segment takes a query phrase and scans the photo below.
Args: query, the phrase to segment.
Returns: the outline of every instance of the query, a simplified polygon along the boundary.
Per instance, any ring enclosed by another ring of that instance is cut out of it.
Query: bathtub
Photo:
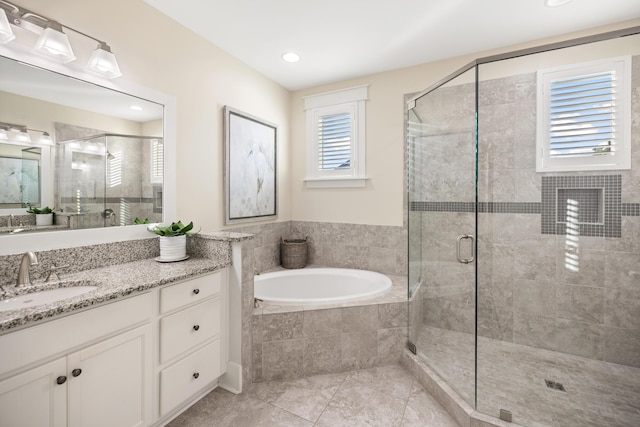
[[[306,268],[304,269],[287,270],[267,273],[254,276],[254,297],[264,302],[279,305],[332,304],[360,299],[370,298],[381,295],[391,290],[392,282],[390,278],[382,274],[364,270],[337,268]]]

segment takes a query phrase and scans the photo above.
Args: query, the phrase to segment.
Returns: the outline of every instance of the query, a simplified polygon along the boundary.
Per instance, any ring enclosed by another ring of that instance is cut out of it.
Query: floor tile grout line
[[[412,375],[413,378],[411,383],[410,390],[409,394],[405,402],[404,408],[402,412],[402,416],[400,422],[401,427],[404,423],[404,420],[409,401],[411,398],[413,394],[414,385],[416,381],[416,377]]]
[[[335,397],[336,395],[341,389],[344,383],[353,371],[348,371],[344,378],[341,379],[340,383],[331,397],[325,405],[322,411],[315,421],[313,425],[316,426],[318,422],[329,406]]]

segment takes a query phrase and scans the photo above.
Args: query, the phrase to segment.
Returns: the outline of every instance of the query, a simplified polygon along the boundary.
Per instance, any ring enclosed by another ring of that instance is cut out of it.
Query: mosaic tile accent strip
[[[410,202],[410,211],[448,212],[475,212],[475,202],[432,202],[418,201]]]
[[[622,216],[640,216],[640,203],[622,203],[621,208],[622,212]]]
[[[477,210],[481,213],[506,213],[529,214],[541,214],[541,204],[538,202],[480,202]]]
[[[609,237],[621,237],[621,225],[622,207],[621,198],[622,182],[621,175],[595,175],[593,176],[556,176],[542,177],[542,193],[541,230],[542,234],[557,234],[562,235],[574,232],[582,236]],[[593,223],[595,210],[599,209],[599,204],[603,205],[602,220],[597,223]],[[578,203],[576,212],[572,213],[567,207],[566,200],[573,200]],[[587,206],[587,211],[592,213],[585,216],[579,213],[580,206]],[[577,218],[574,223],[559,220],[559,218],[573,217]],[[600,194],[604,201],[599,201]]]

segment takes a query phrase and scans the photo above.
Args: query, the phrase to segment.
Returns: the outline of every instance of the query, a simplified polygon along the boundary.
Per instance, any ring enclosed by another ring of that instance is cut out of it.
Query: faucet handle
[[[58,266],[54,265],[50,267],[49,272],[45,280],[45,282],[49,282],[52,277],[59,282],[60,278],[57,271],[64,268],[68,268],[70,266],[68,265]]]

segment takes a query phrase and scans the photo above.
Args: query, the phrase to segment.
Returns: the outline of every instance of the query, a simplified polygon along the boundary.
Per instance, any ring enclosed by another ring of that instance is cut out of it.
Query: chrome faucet
[[[29,267],[32,266],[38,265],[38,261],[36,256],[34,252],[29,251],[24,254],[21,259],[20,265],[16,282],[16,287],[24,286],[31,284],[29,273]]]
[[[8,227],[12,227],[14,225],[15,219],[14,214],[10,214],[8,218]]]

